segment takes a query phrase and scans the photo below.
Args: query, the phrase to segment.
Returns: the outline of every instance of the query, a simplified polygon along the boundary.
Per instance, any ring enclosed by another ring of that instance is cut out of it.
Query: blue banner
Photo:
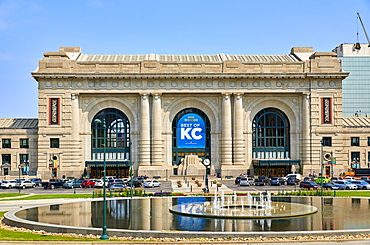
[[[205,148],[206,136],[205,128],[205,124],[202,118],[198,115],[193,113],[189,113],[181,117],[177,125],[177,148]]]

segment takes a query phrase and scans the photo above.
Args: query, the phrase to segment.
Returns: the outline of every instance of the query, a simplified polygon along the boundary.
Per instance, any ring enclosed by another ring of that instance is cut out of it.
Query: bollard
[[[76,189],[74,187],[74,194],[76,194]]]
[[[190,192],[192,192],[192,186],[190,186]]]
[[[162,197],[162,190],[160,190],[160,197]]]
[[[94,198],[94,191],[92,194],[92,198]]]

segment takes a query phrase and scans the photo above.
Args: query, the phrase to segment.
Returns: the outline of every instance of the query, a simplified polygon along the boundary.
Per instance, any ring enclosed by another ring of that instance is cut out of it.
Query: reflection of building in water
[[[85,227],[91,227],[91,202],[77,202],[73,203],[58,205],[54,205],[39,207],[38,210],[38,222],[48,223],[52,222],[53,224],[64,225],[69,225]]]

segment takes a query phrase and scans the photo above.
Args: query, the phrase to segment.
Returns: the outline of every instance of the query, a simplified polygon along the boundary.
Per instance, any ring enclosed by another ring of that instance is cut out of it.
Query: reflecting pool
[[[335,230],[370,229],[370,200],[366,198],[342,198],[320,197],[272,197],[272,202],[287,203],[297,203],[317,207],[317,212],[304,216],[280,218],[267,218],[241,219],[196,217],[186,216],[170,212],[171,207],[179,207],[189,204],[212,202],[212,197],[189,197],[169,198],[152,197],[154,198],[114,199],[107,201],[107,227],[117,229],[142,230],[192,231],[223,232],[221,231],[236,232],[279,231],[304,231]],[[101,228],[103,224],[102,217],[103,201],[83,201],[73,203],[36,207],[17,212],[16,216],[20,218],[38,222],[60,225]]]

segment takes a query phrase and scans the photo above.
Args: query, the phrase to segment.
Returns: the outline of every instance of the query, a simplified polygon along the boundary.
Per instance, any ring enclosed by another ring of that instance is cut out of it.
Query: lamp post
[[[23,166],[23,165],[21,162],[18,166],[19,171],[18,186],[18,192],[21,193],[21,185],[20,176],[20,172]]]
[[[130,139],[129,144],[130,152],[129,157],[130,171],[129,169],[130,179],[130,198],[134,197],[133,196],[133,178],[132,174],[133,176],[132,171],[132,142]]]
[[[206,168],[206,175],[205,179],[206,191],[204,192],[208,193],[209,192],[208,177],[208,170],[210,166],[211,163],[210,160],[211,159],[205,158],[202,163],[203,163],[203,164]]]
[[[323,156],[323,140],[320,140],[321,146],[321,155],[320,159],[321,163],[320,165],[321,167],[321,171],[320,169],[321,173],[321,187],[323,187],[323,181],[324,183],[323,176],[323,159],[324,161]]]
[[[94,122],[97,123],[101,124],[103,128],[103,136],[104,142],[103,155],[104,153],[103,160],[103,225],[102,230],[103,228],[102,235],[100,238],[102,240],[108,240],[109,238],[107,234],[106,217],[106,123],[104,118],[103,121],[99,119],[95,119]]]

